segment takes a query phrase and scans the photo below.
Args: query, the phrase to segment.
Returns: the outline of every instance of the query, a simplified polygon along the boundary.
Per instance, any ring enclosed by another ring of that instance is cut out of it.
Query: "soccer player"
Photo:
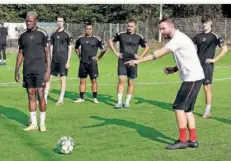
[[[8,33],[7,28],[3,27],[3,24],[0,24],[0,65],[6,65],[6,51],[7,37]],[[3,61],[2,59],[3,56]]]
[[[58,76],[59,74],[59,78],[61,83],[61,89],[59,98],[56,104],[63,104],[64,94],[65,96],[66,84],[66,78],[68,73],[68,69],[70,66],[70,60],[72,51],[72,47],[73,39],[72,34],[64,29],[65,18],[61,16],[56,17],[57,25],[57,30],[53,33],[51,34],[50,39],[50,51],[52,56],[51,69],[51,77],[50,81],[46,83],[45,94],[45,99],[47,103],[47,100],[48,94],[50,87],[50,82],[52,78],[52,76]]]
[[[80,83],[79,88],[80,98],[76,99],[73,103],[80,103],[84,102],[84,95],[86,87],[86,79],[88,75],[89,75],[92,84],[93,102],[95,103],[99,103],[97,96],[98,87],[97,82],[97,78],[99,75],[98,70],[98,66],[97,61],[98,61],[102,58],[106,51],[107,50],[105,42],[99,37],[93,35],[93,25],[89,23],[85,25],[85,35],[78,37],[77,42],[76,40],[75,50],[77,55],[80,59],[79,70],[78,76],[80,79]],[[99,56],[97,56],[98,48],[102,49]],[[81,46],[81,50],[80,52],[80,48]]]
[[[137,24],[136,20],[132,19],[129,19],[127,23],[127,31],[118,33],[111,39],[109,40],[109,44],[111,48],[114,53],[118,58],[118,70],[117,68],[119,80],[117,87],[118,101],[118,103],[114,107],[118,109],[123,107],[122,101],[122,97],[124,89],[124,85],[126,81],[126,75],[128,78],[128,83],[127,96],[126,101],[124,107],[126,108],[130,106],[130,102],[134,89],[134,81],[137,76],[137,65],[133,66],[129,66],[124,64],[126,61],[138,59],[142,58],[148,51],[149,49],[149,45],[148,47],[147,42],[143,36],[137,33],[136,32],[136,28]],[[119,41],[120,45],[120,50],[118,53],[114,46],[114,42],[116,42]],[[140,45],[144,49],[140,55],[138,53],[138,49]]]
[[[29,106],[31,125],[23,130],[27,131],[36,130],[38,129],[37,123],[36,110],[37,107],[36,104],[36,94],[37,92],[39,102],[40,116],[40,128],[39,128],[42,132],[46,131],[45,121],[46,115],[46,105],[44,97],[45,82],[49,81],[50,77],[50,54],[47,42],[48,36],[46,32],[40,29],[36,26],[38,19],[37,21],[38,16],[36,12],[28,12],[26,16],[25,21],[27,29],[22,32],[19,38],[19,50],[16,63],[15,72],[15,78],[16,82],[20,82],[20,77],[19,70],[23,61],[23,87],[27,89]]]
[[[183,82],[179,90],[172,108],[176,111],[175,112],[176,118],[179,130],[179,140],[175,141],[174,143],[170,144],[165,148],[170,149],[181,149],[189,147],[194,147],[194,148],[198,147],[198,144],[196,136],[196,127],[195,120],[193,112],[194,106],[200,89],[204,78],[204,73],[198,57],[196,49],[191,39],[183,33],[176,29],[171,19],[169,18],[163,18],[159,23],[160,30],[165,39],[170,39],[170,41],[162,48],[153,52],[153,54],[151,54],[138,60],[131,60],[125,63],[133,66],[142,62],[148,61],[155,60],[167,54],[172,53],[175,59],[177,66],[173,67],[169,67],[165,68],[166,74],[171,74],[179,70],[180,74],[180,77]],[[189,131],[189,139],[188,142],[186,136],[187,130],[187,126]]]
[[[211,86],[212,82],[214,66],[214,63],[218,61],[221,57],[223,57],[228,50],[227,46],[224,42],[223,38],[219,37],[213,32],[211,28],[212,24],[212,19],[208,16],[207,15],[202,17],[201,21],[203,25],[203,32],[199,34],[198,34],[193,38],[193,42],[196,44],[197,48],[197,52],[202,66],[204,71],[205,77],[203,84],[205,94],[205,98],[206,106],[205,111],[203,115],[203,118],[209,118],[211,115],[212,94]],[[215,57],[216,48],[218,45],[221,49],[220,54]]]

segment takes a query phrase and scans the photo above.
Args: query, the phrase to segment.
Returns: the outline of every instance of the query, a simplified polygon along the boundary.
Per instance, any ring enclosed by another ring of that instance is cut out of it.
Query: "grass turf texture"
[[[180,85],[178,73],[166,76],[163,72],[163,68],[167,66],[175,66],[174,60],[171,54],[155,61],[139,65],[138,70],[138,78],[136,79],[135,92],[133,96],[130,108],[117,110],[112,108],[117,98],[116,88],[117,80],[117,58],[109,51],[103,59],[99,61],[99,68],[100,76],[98,80],[99,86],[98,97],[101,103],[99,104],[93,104],[92,99],[91,86],[88,84],[85,97],[86,101],[82,104],[75,104],[71,102],[79,96],[78,91],[79,80],[77,77],[79,59],[73,54],[67,82],[67,90],[65,96],[64,105],[56,106],[55,103],[59,96],[59,82],[56,77],[52,80],[47,107],[47,118],[46,122],[48,131],[43,133],[38,131],[28,132],[21,131],[28,123],[28,108],[26,91],[22,88],[20,84],[14,83],[14,69],[16,57],[16,53],[9,53],[7,56],[7,66],[0,66],[0,123],[1,127],[0,134],[1,150],[0,161],[25,161],[29,160],[38,161],[97,161],[149,161],[153,160],[164,161],[178,160],[191,161],[228,161],[231,157],[231,103],[230,99],[231,93],[231,80],[226,78],[231,78],[231,72],[229,67],[231,59],[230,52],[220,61],[216,63],[214,75],[213,92],[212,119],[202,119],[200,115],[204,112],[204,93],[202,88],[195,106],[195,113],[197,125],[197,135],[199,142],[199,149],[192,149],[169,151],[165,149],[167,144],[178,138],[178,130],[176,124],[174,112],[172,111],[171,104],[174,100]],[[76,145],[72,155],[64,155],[58,154],[55,148],[57,141],[63,136],[72,136]],[[126,98],[124,92],[124,101]],[[39,113],[37,115],[39,119]]]

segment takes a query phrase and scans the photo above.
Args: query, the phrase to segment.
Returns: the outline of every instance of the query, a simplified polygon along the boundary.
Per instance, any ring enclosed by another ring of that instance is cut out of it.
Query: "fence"
[[[178,29],[185,33],[189,36],[192,37],[203,30],[202,29],[201,23],[199,18],[176,18],[172,20],[175,22],[175,23]],[[152,43],[158,40],[159,30],[158,23],[158,19],[151,19],[151,20],[144,22],[138,22],[137,28],[137,32],[144,36],[148,41],[150,43]],[[102,39],[107,40],[113,36],[116,32],[118,32],[126,30],[126,25],[124,24],[113,24],[109,23],[107,24],[94,24],[94,34],[101,37]],[[213,31],[218,34],[217,35],[221,36],[225,39],[231,39],[231,18],[216,18],[218,19],[214,19],[213,26]],[[84,34],[84,24],[72,24],[68,23],[70,24],[66,24],[66,29],[72,33],[75,41],[80,35]],[[49,35],[56,28],[56,24],[54,23],[39,23],[41,27],[45,29],[48,33]],[[17,40],[15,39],[9,39],[8,47],[16,47],[17,45]]]

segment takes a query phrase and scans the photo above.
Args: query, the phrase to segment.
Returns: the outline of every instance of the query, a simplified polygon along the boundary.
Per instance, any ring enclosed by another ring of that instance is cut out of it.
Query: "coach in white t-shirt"
[[[138,60],[132,60],[125,63],[127,64],[134,65],[142,62],[154,60],[159,58],[169,53],[173,53],[177,66],[173,67],[169,67],[165,68],[165,74],[171,74],[179,70],[180,77],[183,82],[178,92],[175,100],[173,106],[176,116],[179,129],[179,139],[174,142],[175,143],[170,144],[165,148],[170,149],[181,149],[189,147],[196,148],[198,147],[198,142],[196,138],[196,130],[195,119],[193,113],[194,106],[200,89],[204,78],[204,73],[198,57],[196,49],[193,42],[188,36],[176,29],[174,24],[171,19],[167,18],[163,18],[159,23],[160,30],[165,39],[170,39],[170,41],[162,48],[153,52],[153,54],[151,54]],[[187,140],[187,126],[189,131],[189,140]]]

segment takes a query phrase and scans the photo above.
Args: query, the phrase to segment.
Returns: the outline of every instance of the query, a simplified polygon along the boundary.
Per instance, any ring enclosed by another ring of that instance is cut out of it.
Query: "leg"
[[[206,108],[204,113],[203,118],[209,118],[211,116],[210,109],[211,111],[212,96],[211,84],[206,84],[208,85],[204,85],[205,98],[206,102]]]
[[[98,65],[96,62],[94,63],[90,66],[89,67],[89,74],[91,81],[92,85],[91,89],[92,87],[93,101],[95,103],[99,103],[98,99],[97,98],[98,87],[97,82],[97,77],[99,76],[98,69]]]
[[[2,65],[2,45],[0,43],[0,65]]]
[[[91,89],[92,87],[93,99],[94,103],[99,103],[97,97],[98,87],[97,83],[97,79],[95,78],[96,79],[91,79],[92,86]]]
[[[30,126],[22,130],[27,131],[36,130],[38,129],[37,124],[36,108],[37,104],[36,106],[36,89],[34,88],[27,88],[28,100],[29,105],[30,119],[31,123]]]
[[[86,79],[89,73],[89,65],[82,62],[80,62],[79,66],[79,70],[78,77],[80,78],[79,91],[80,98],[77,99],[72,102],[76,103],[80,103],[84,102],[84,95],[86,88]]]
[[[212,99],[212,92],[211,88],[213,73],[214,65],[212,64],[208,64],[203,67],[203,68],[205,76],[205,79],[203,81],[205,96],[206,107],[205,111],[203,115],[203,118],[209,118],[211,115],[210,111],[211,107]]]
[[[126,76],[121,76],[123,75],[119,76],[119,81],[117,87],[118,98],[118,102],[115,106],[115,108],[121,108],[122,106],[122,98],[124,87],[125,82],[126,78]]]
[[[6,63],[6,44],[3,44],[2,47],[3,61],[3,65],[7,64]]]
[[[45,123],[46,113],[46,104],[44,96],[44,88],[37,88],[37,92],[39,101],[40,117],[40,131],[46,131]]]
[[[52,74],[50,77],[50,80],[47,82],[46,83],[44,94],[45,101],[47,104],[47,99],[50,88],[50,83],[52,79]]]
[[[58,102],[55,104],[63,104],[64,94],[65,96],[66,84],[66,76],[60,76],[60,80],[61,84],[60,94]]]
[[[72,102],[76,103],[80,103],[84,102],[84,95],[86,88],[86,78],[80,78],[80,82],[79,89],[80,98],[79,98]]]
[[[127,97],[125,104],[125,107],[129,107],[130,106],[130,102],[134,89],[134,80],[129,78],[128,81]]]

